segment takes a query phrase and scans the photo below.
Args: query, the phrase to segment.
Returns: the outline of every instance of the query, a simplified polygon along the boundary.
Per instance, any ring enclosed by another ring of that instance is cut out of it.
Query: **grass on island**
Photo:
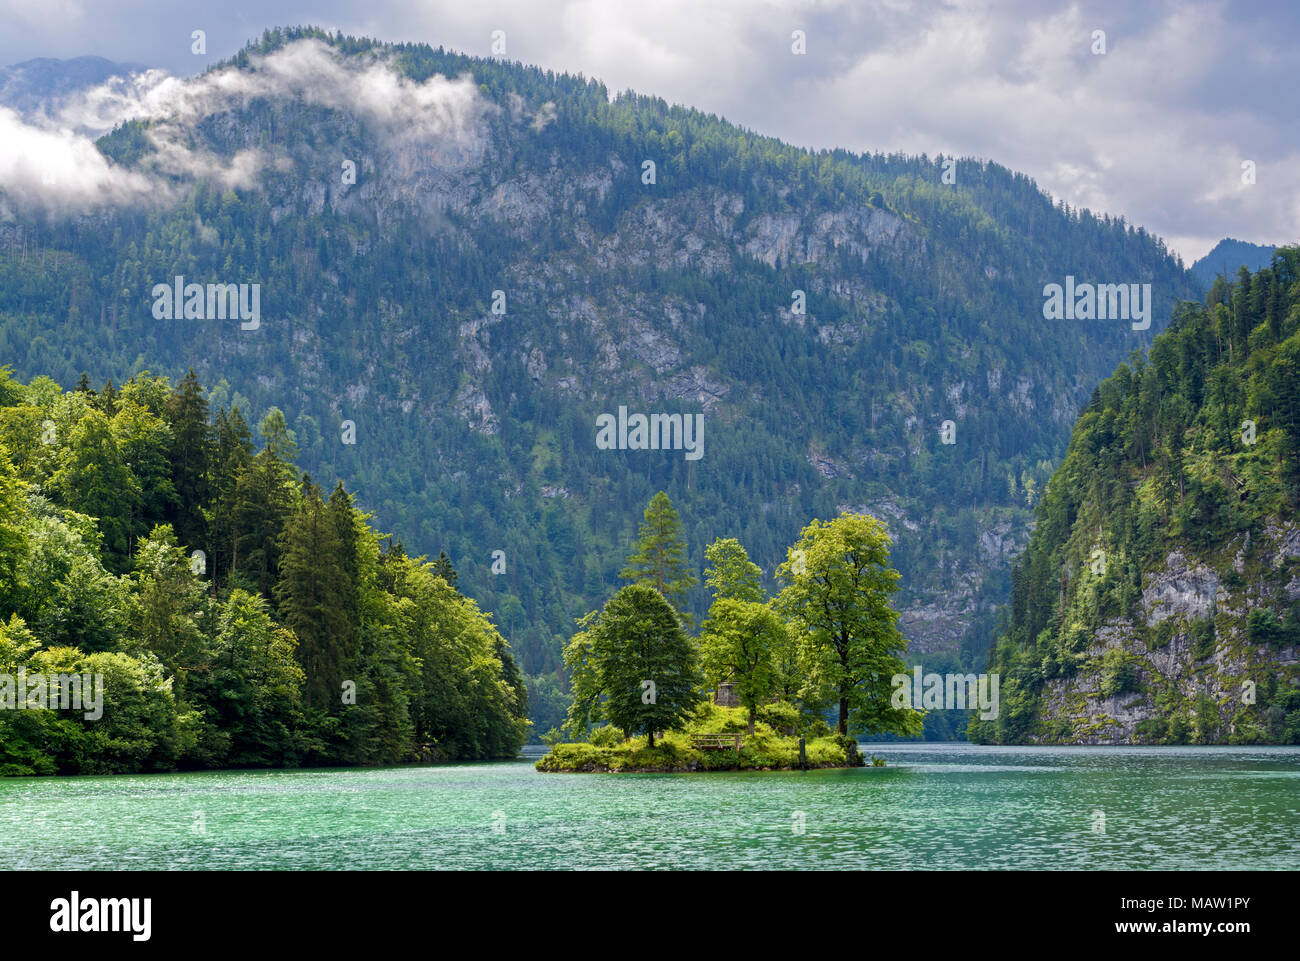
[[[650,749],[646,735],[625,739],[622,730],[609,725],[592,730],[587,741],[555,744],[550,752],[536,762],[536,769],[545,772],[617,772],[799,769],[799,736],[786,733],[794,729],[798,718],[794,708],[783,704],[770,705],[759,713],[784,729],[780,731],[764,720],[757,721],[754,735],[747,734],[748,711],[703,703],[682,730],[666,732]],[[804,730],[807,768],[853,767],[864,764],[854,739],[834,733],[823,721],[815,721]],[[723,749],[696,749],[692,744],[694,736],[742,734],[743,742],[739,755],[730,747]]]

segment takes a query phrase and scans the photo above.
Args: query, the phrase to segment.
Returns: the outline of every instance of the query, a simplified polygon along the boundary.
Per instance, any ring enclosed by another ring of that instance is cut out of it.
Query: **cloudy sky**
[[[1055,0],[526,0],[364,0],[266,0],[252,4],[237,0],[0,0],[0,63],[91,54],[188,75],[234,52],[266,27],[310,23],[387,40],[418,41],[490,56],[493,31],[504,31],[507,58],[600,78],[613,89],[653,93],[804,146],[986,157],[1029,174],[1057,198],[1128,218],[1162,236],[1190,263],[1225,235],[1266,244],[1300,240],[1300,131],[1294,93],[1300,73],[1300,5],[1288,0],[1225,0],[1066,2]],[[191,32],[205,30],[207,55],[191,53]],[[794,30],[805,31],[806,54],[792,53]],[[1242,182],[1245,161],[1254,163],[1255,184]],[[1105,53],[1099,53],[1094,31],[1104,31]]]

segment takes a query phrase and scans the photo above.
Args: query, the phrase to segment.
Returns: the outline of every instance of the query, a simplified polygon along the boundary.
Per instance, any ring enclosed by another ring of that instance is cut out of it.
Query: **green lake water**
[[[539,774],[529,760],[430,767],[198,773],[133,776],[0,780],[0,835],[5,841],[7,867],[70,869],[1059,869],[1295,869],[1300,866],[1300,748],[1005,748],[952,744],[875,744],[863,749],[889,760],[888,767],[833,771],[647,775]]]

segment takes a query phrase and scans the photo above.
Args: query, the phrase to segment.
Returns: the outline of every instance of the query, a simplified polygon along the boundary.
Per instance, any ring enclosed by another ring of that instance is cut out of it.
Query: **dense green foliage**
[[[788,627],[767,604],[721,597],[712,604],[701,638],[703,670],[716,687],[722,683],[733,682],[738,702],[748,710],[752,732],[758,709],[776,693],[782,681],[781,668],[791,653],[791,639]]]
[[[472,74],[487,103],[488,153],[454,203],[430,218],[431,185],[410,176],[356,116],[291,99],[256,98],[195,128],[194,143],[227,160],[240,150],[261,149],[276,161],[256,189],[230,190],[202,180],[176,208],[109,211],[95,218],[53,221],[34,214],[0,226],[0,357],[26,379],[45,372],[66,383],[155,369],[177,378],[192,365],[212,388],[206,400],[254,425],[278,407],[313,477],[342,477],[384,529],[399,530],[414,553],[446,551],[459,570],[461,590],[495,613],[550,724],[565,686],[560,649],[572,620],[609,594],[645,499],[663,488],[688,516],[689,570],[703,570],[703,547],[728,532],[745,541],[768,581],[803,519],[890,502],[915,526],[891,523],[905,601],[947,594],[953,568],[979,572],[991,597],[1003,590],[1003,568],[980,558],[979,533],[998,522],[1022,526],[1090,388],[1148,336],[1121,322],[1066,325],[1042,321],[1041,287],[1064,277],[1153,283],[1155,327],[1193,284],[1161,242],[1123,221],[1057,205],[1029,179],[988,161],[961,160],[956,185],[943,184],[937,158],[798,149],[708,115],[581,78],[419,45],[386,45],[309,30],[274,30],[231,62],[253,70],[256,56],[313,35],[348,56],[385,55],[410,79]],[[208,525],[215,555],[236,541],[259,594],[274,601],[280,546],[256,534],[299,505],[282,499],[273,458],[260,457],[241,482],[264,495],[251,501],[229,486],[213,491],[212,517],[161,512],[185,545]],[[640,397],[659,399],[667,412],[692,412],[710,397],[703,459],[596,450],[594,416]],[[262,327],[154,320],[149,291],[174,277],[262,284]],[[133,554],[127,519],[132,491],[106,479],[95,502],[77,506],[102,520],[106,566],[121,573]],[[100,140],[105,154],[129,167],[151,148],[135,122]],[[488,214],[504,188],[521,191],[541,207],[528,222]],[[181,462],[139,467],[141,484],[199,484]],[[363,158],[360,201],[341,194],[339,157]],[[495,288],[509,294],[508,317],[473,335],[463,332],[485,318]],[[495,417],[492,429],[467,423],[463,399],[481,396]],[[512,123],[513,97],[533,112],[553,104],[553,123]],[[697,585],[682,606],[699,618],[711,600]],[[658,161],[658,183],[647,189],[638,175],[644,157]],[[958,423],[957,444],[938,442],[943,419]],[[793,290],[807,292],[807,314],[791,315]],[[340,443],[342,421],[356,422],[357,444]],[[787,225],[803,239],[767,250]],[[62,481],[74,492],[83,467],[70,463]],[[492,572],[493,550],[507,554],[505,573]],[[86,450],[106,428],[87,422]],[[968,622],[959,620],[943,643],[954,645]],[[665,342],[661,362],[640,347]],[[663,238],[645,226],[668,218]],[[970,616],[988,617],[986,596]],[[228,442],[221,457],[244,456]]]
[[[557,744],[535,764],[539,771],[549,772],[689,771],[794,769],[800,767],[799,737],[778,730],[782,725],[760,721],[750,730],[748,712],[701,702],[680,730],[668,732],[654,745],[645,737],[624,738],[624,732],[612,726],[595,729],[587,741]],[[810,768],[860,766],[863,761],[853,740],[829,732],[824,723],[805,738],[805,765]],[[724,748],[700,749],[693,740],[700,735],[742,735],[740,751]]]
[[[514,756],[526,735],[528,694],[507,644],[484,614],[426,563],[376,533],[340,483],[328,497],[290,461],[295,441],[276,410],[260,426],[266,444],[257,452],[238,408],[219,411],[214,421],[193,373],[176,385],[143,373],[121,386],[65,392],[47,377],[22,385],[0,367],[0,675],[103,674],[103,716],[42,708],[0,710],[0,774],[119,773],[189,767],[394,763],[399,761]]]
[[[804,697],[816,703],[829,703],[837,709],[839,733],[882,731],[897,734],[915,734],[921,731],[917,712],[889,707],[890,679],[902,671],[906,642],[896,626],[898,616],[889,603],[898,585],[899,573],[888,564],[890,539],[882,522],[869,516],[845,514],[826,524],[815,520],[805,528],[777,575],[789,581],[776,601],[777,608],[789,620],[799,645],[805,681]]]
[[[682,608],[690,590],[699,581],[690,569],[679,515],[666,494],[661,490],[651,500],[646,509],[636,547],[619,577],[650,586],[672,604],[679,615],[689,623],[690,614]]]
[[[655,731],[678,728],[695,703],[695,690],[699,685],[695,648],[681,626],[679,616],[655,588],[638,584],[623,588],[605,606],[589,632],[589,656],[586,664],[594,674],[595,689],[600,692],[600,715],[629,734],[646,733],[653,748]]]
[[[1251,275],[1243,267],[1233,285],[1218,280],[1203,305],[1184,303],[1145,357],[1137,354],[1100,385],[1078,421],[1065,460],[1047,486],[1029,547],[1016,564],[1008,624],[994,646],[989,669],[1002,672],[1002,715],[995,721],[970,721],[971,738],[1005,742],[1078,736],[1060,716],[1048,716],[1041,701],[1047,687],[1094,674],[1101,696],[1148,695],[1155,709],[1138,734],[1143,741],[1300,741],[1300,672],[1280,651],[1300,641],[1300,609],[1291,586],[1300,568],[1295,521],[1300,499],[1300,247],[1279,248],[1271,266]],[[1206,584],[1211,608],[1200,616],[1147,616],[1157,597],[1143,597],[1154,579],[1174,563]],[[1170,650],[1189,672],[1181,679],[1155,669],[1154,653]],[[1130,644],[1100,652],[1093,647],[1102,628],[1119,629]]]
[[[847,513],[826,524],[815,520],[804,530],[788,564],[777,573],[787,584],[779,597],[769,599],[759,583],[759,571],[736,538],[720,538],[705,550],[712,565],[705,577],[715,597],[697,640],[682,631],[682,618],[650,583],[624,587],[599,611],[584,615],[563,653],[574,693],[562,731],[549,731],[544,740],[556,746],[563,733],[578,742],[645,733],[649,752],[656,748],[656,733],[688,729],[709,712],[709,697],[724,684],[730,684],[744,710],[751,736],[761,716],[790,736],[808,731],[815,737],[828,730],[822,716],[831,706],[839,711],[839,736],[885,732],[902,735],[920,733],[922,712],[890,706],[890,677],[902,671],[906,643],[895,626],[898,615],[889,604],[899,574],[889,566],[889,538],[879,520]],[[681,544],[677,515],[665,493],[657,493],[646,513],[664,522],[644,525],[630,559],[655,556],[655,544]],[[562,769],[582,754],[569,746]],[[600,720],[610,725],[591,731]]]

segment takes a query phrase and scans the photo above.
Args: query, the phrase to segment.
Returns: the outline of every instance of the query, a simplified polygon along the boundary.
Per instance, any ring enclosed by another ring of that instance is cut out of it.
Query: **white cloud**
[[[1175,5],[963,0],[862,5],[845,2],[711,2],[668,0],[647,4],[584,0],[518,6],[490,0],[473,6],[434,2],[413,13],[378,14],[390,37],[404,30],[470,53],[487,54],[491,29],[507,30],[510,57],[600,78],[613,90],[631,88],[712,112],[744,125],[808,147],[979,156],[1027,173],[1056,197],[1147,226],[1191,260],[1225,234],[1272,242],[1296,239],[1300,200],[1300,130],[1288,120],[1283,91],[1300,69],[1300,51],[1288,40],[1297,25],[1268,21],[1264,11],[1225,2],[1192,2]],[[1261,178],[1253,194],[1240,189],[1238,161],[1257,154]],[[795,27],[808,31],[808,55],[792,56],[788,36]],[[1107,54],[1092,54],[1092,32],[1106,31]]]
[[[91,9],[47,34],[52,49],[27,48],[27,56],[85,53],[193,70],[187,45],[190,26],[210,23],[209,52],[226,57],[262,26],[315,21],[386,40],[425,42],[487,57],[493,30],[506,30],[509,59],[599,78],[615,91],[629,88],[700,108],[753,129],[810,147],[977,155],[1029,174],[1054,195],[1144,225],[1191,259],[1225,235],[1270,242],[1296,240],[1300,213],[1300,131],[1288,93],[1300,68],[1300,10],[1238,0],[1189,0],[1175,4],[1134,4],[1129,0],[896,0],[873,4],[833,0],[540,0],[524,4],[502,0],[438,0],[417,4],[372,0],[359,8],[341,0],[317,0],[308,10],[289,0],[272,0],[258,9],[265,22],[243,25],[249,36],[219,39],[223,24],[201,0],[148,0],[133,17]],[[1258,183],[1252,188],[1239,183],[1241,159],[1258,162]],[[790,54],[790,31],[807,30],[808,55]],[[396,80],[382,78],[372,88],[378,112]],[[296,83],[313,55],[280,65]],[[1106,30],[1108,53],[1093,57],[1091,33]],[[0,52],[15,49],[13,39],[0,41]],[[81,49],[66,48],[79,35]]]
[[[419,84],[404,78],[380,57],[346,60],[318,41],[304,39],[264,57],[250,57],[250,70],[228,68],[184,80],[157,70],[111,81],[66,100],[51,112],[24,123],[12,110],[0,109],[0,189],[20,203],[36,203],[58,212],[84,211],[115,204],[148,202],[169,203],[175,198],[174,180],[214,179],[226,187],[251,187],[268,159],[259,150],[241,150],[228,159],[190,145],[194,123],[264,97],[297,97],[306,103],[349,112],[372,126],[387,146],[435,146],[442,164],[469,163],[483,146],[483,114],[489,108],[469,75],[453,79],[436,75]],[[128,120],[151,120],[146,134],[156,151],[130,171],[112,164],[99,153],[91,139]]]
[[[144,174],[126,172],[112,166],[87,138],[67,131],[43,130],[24,123],[14,111],[0,107],[0,185],[5,195],[21,204],[39,204],[60,213],[89,210],[109,204],[141,203],[155,196],[156,184]]]

